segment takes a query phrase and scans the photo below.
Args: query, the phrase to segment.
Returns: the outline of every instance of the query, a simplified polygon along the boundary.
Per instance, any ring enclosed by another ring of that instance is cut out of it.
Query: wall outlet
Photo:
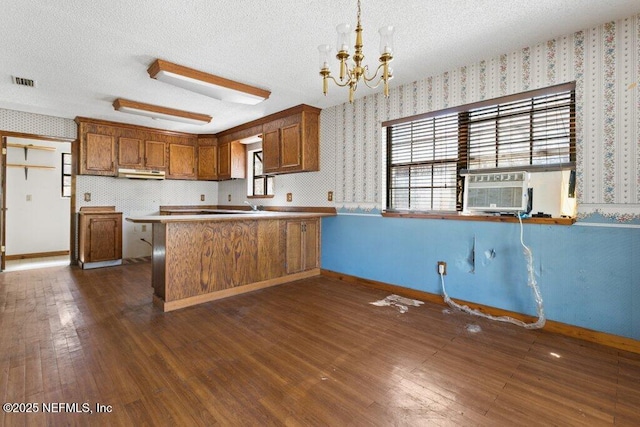
[[[437,268],[438,274],[446,275],[447,273],[446,262],[442,261],[438,261],[437,264]]]
[[[286,193],[286,201],[288,202],[292,202],[292,193]]]
[[[87,192],[88,193],[84,193],[84,201],[86,202],[90,202],[91,200],[91,193]]]
[[[333,201],[333,191],[329,191],[328,193],[327,200],[329,201]]]
[[[228,194],[228,202],[231,202],[231,194]]]
[[[205,195],[203,194],[200,195],[200,200],[203,201],[205,201]]]
[[[26,196],[26,200],[27,202],[31,202],[32,200],[32,196],[31,194],[27,194]]]

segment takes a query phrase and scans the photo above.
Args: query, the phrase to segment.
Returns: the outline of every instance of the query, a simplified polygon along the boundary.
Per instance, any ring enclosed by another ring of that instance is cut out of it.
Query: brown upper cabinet
[[[78,129],[79,175],[93,175],[116,176],[118,168],[165,170],[167,179],[213,180],[243,179],[246,175],[246,146],[239,141],[257,135],[262,135],[264,173],[278,174],[319,170],[319,109],[303,104],[213,135],[196,135],[86,118],[77,117]]]
[[[196,153],[195,149],[197,137],[194,135],[105,121],[77,117],[79,145],[79,175],[95,175],[116,176],[118,168],[125,168],[159,170],[167,170],[167,177],[175,179],[195,179]],[[170,152],[174,153],[175,160],[170,164]],[[175,145],[179,147],[170,148]]]
[[[151,169],[158,170],[166,170],[166,143],[161,141],[147,140],[144,145],[144,167]]]
[[[169,169],[167,178],[174,179],[196,179],[195,160],[195,145],[173,143],[169,145]]]
[[[276,174],[319,170],[319,110],[308,106],[303,106],[288,110],[291,114],[278,118],[263,125],[263,167],[265,173]]]
[[[218,154],[217,139],[212,136],[210,137],[206,136],[204,137],[198,137],[198,152],[197,156],[198,160],[197,175],[198,180],[218,180]]]
[[[120,137],[118,140],[118,167],[133,168],[141,168],[159,170],[164,170],[166,166],[166,146],[165,142],[149,140],[144,141],[140,138]]]
[[[246,146],[238,141],[226,141],[218,143],[218,180],[239,179],[245,178],[246,174]]]
[[[98,175],[111,175],[115,174],[115,164],[114,160],[115,144],[115,139],[113,136],[87,132],[81,140],[80,148],[81,154],[80,173]]]
[[[119,166],[123,166],[135,168],[143,167],[144,161],[144,144],[141,139],[135,138],[120,137],[118,141],[118,162]]]
[[[78,147],[80,160],[78,165],[80,174],[105,175],[115,175],[116,167],[115,161],[116,145],[116,134],[110,127],[92,123],[78,121],[78,128],[79,142]]]

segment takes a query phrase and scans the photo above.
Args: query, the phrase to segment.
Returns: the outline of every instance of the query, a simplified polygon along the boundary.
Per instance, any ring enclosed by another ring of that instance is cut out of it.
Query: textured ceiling
[[[301,103],[323,108],[347,102],[347,90],[330,85],[328,97],[322,95],[318,64],[317,46],[324,43],[335,44],[335,25],[345,22],[355,25],[356,1],[264,0],[119,0],[101,1],[71,0],[0,0],[0,108],[71,118],[81,116],[198,133],[218,132]],[[365,63],[377,66],[378,28],[385,24],[396,26],[393,87],[477,61],[640,12],[640,0],[400,0],[394,1],[362,0],[362,18],[364,30]],[[162,59],[270,90],[271,98],[255,106],[225,103],[148,78],[147,68],[157,57]],[[211,115],[214,121],[204,126],[178,124],[113,111],[112,102],[117,97]],[[12,84],[11,76],[36,79],[37,88],[20,87]],[[359,88],[355,98],[370,94],[373,90]]]

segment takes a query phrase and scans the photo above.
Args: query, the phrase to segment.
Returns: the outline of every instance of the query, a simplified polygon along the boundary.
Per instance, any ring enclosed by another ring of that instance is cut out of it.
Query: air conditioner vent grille
[[[24,86],[30,87],[34,87],[36,86],[36,82],[35,80],[21,77],[12,76],[13,82],[14,84]]]
[[[464,211],[499,212],[510,212],[527,211],[529,199],[528,188],[528,174],[525,172],[507,172],[505,173],[475,174],[466,176],[464,206]]]

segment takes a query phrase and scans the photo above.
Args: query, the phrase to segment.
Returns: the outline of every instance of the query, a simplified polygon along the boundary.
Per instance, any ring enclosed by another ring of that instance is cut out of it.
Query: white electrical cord
[[[527,259],[528,279],[528,286],[532,288],[537,307],[538,320],[533,323],[526,323],[520,320],[507,316],[493,316],[482,312],[476,309],[472,309],[466,305],[461,305],[452,300],[448,295],[445,288],[444,276],[443,272],[439,272],[441,279],[443,295],[444,301],[450,306],[465,312],[469,314],[478,316],[497,321],[511,323],[529,329],[539,329],[545,326],[546,321],[544,311],[543,302],[535,277],[532,252],[525,244],[523,238],[523,225],[521,215],[517,215],[520,225],[520,242],[523,248],[524,254]]]

